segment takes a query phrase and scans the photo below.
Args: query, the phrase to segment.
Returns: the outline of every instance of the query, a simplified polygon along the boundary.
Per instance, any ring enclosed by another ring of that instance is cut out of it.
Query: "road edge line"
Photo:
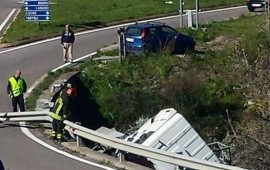
[[[74,160],[82,162],[96,167],[101,168],[108,170],[115,170],[115,169],[104,166],[98,164],[84,159],[73,155],[66,152],[58,149],[54,147],[39,139],[30,132],[28,128],[24,127],[26,126],[25,122],[20,122],[21,130],[25,135],[39,144],[55,152],[65,156],[69,158],[74,159]]]
[[[16,11],[16,8],[13,8],[10,13],[9,13],[7,17],[2,23],[0,26],[0,33],[9,21]]]

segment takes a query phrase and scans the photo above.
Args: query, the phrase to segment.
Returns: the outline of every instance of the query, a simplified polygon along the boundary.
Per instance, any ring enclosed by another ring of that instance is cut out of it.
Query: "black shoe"
[[[48,138],[54,141],[58,140],[57,139],[56,136],[52,137],[54,136],[51,136]]]

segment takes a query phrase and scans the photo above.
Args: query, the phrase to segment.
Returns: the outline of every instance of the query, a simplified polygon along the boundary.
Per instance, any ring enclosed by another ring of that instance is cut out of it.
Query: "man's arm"
[[[63,45],[64,33],[62,33],[61,38],[61,45]]]
[[[8,81],[7,90],[7,91],[8,96],[11,92],[11,85],[10,81]]]
[[[23,92],[24,94],[27,90],[27,85],[24,79],[23,80]]]
[[[75,36],[73,31],[72,30],[71,42],[74,43],[75,41]]]

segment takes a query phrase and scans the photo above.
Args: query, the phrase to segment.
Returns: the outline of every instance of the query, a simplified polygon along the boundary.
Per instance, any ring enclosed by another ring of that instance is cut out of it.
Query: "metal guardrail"
[[[73,133],[84,138],[104,145],[124,151],[132,153],[138,155],[150,158],[164,162],[184,167],[196,169],[219,170],[243,170],[242,168],[225,165],[196,159],[187,157],[177,154],[160,150],[153,148],[146,147],[139,144],[133,143],[120,139],[116,138],[112,138],[106,135],[97,132],[78,125],[69,121],[63,121],[66,125],[65,129],[72,132]]]
[[[243,170],[242,168],[225,165],[196,159],[169,152],[164,151],[153,148],[148,147],[116,138],[112,138],[106,135],[84,127],[69,121],[65,120],[64,122],[65,126],[65,129],[74,134],[78,136],[113,148],[145,157],[172,164],[184,167],[195,169],[220,170]],[[12,112],[0,113],[0,121],[17,121],[15,122],[24,121],[47,121],[51,122],[52,120],[49,115],[49,112],[43,111],[34,111],[32,112]]]
[[[49,112],[45,111],[32,111],[28,112],[8,112],[0,113],[0,121],[9,121],[13,122],[30,121],[52,121],[52,119],[49,115]]]

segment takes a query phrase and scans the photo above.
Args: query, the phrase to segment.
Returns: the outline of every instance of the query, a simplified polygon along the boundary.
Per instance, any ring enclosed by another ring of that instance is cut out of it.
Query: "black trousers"
[[[17,106],[18,105],[19,105],[20,111],[23,112],[25,111],[24,100],[23,94],[20,95],[15,97],[12,97],[12,100],[13,112],[17,112],[18,111]]]
[[[61,140],[63,135],[63,121],[55,119],[53,119],[52,124],[52,137],[56,137],[57,140]]]

